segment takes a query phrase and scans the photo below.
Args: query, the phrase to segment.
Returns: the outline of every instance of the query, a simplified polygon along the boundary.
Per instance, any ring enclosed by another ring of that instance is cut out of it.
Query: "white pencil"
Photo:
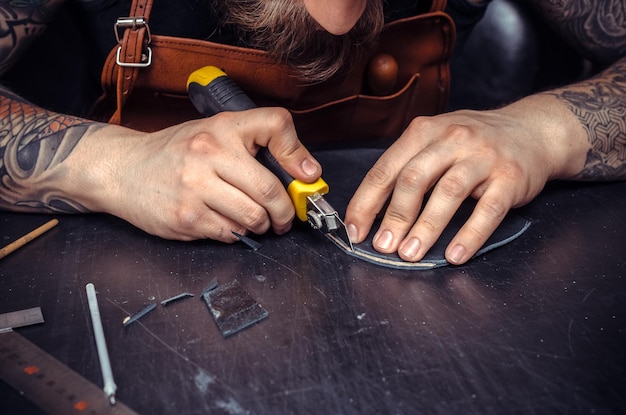
[[[87,283],[86,289],[89,307],[92,320],[95,338],[102,374],[104,386],[103,390],[111,405],[115,405],[115,394],[117,387],[114,380],[109,357],[103,330],[96,294],[94,285],[91,283]]]

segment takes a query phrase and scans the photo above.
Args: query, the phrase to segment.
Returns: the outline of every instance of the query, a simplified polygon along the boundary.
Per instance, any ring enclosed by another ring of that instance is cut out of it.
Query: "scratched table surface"
[[[481,414],[624,413],[626,403],[626,183],[590,184],[554,183],[527,206],[514,211],[532,221],[530,229],[518,239],[462,266],[422,271],[391,270],[362,262],[341,252],[305,224],[297,225],[288,235],[255,237],[263,246],[256,252],[240,243],[229,245],[209,241],[177,242],[150,236],[119,219],[105,215],[59,216],[59,226],[0,261],[0,313],[41,306],[46,323],[17,329],[19,333],[100,387],[102,382],[84,285],[95,283],[119,399],[141,414],[343,414],[472,413]],[[269,318],[226,339],[222,336],[199,294],[214,277],[221,285],[238,279],[253,298],[269,311]],[[332,190],[327,199],[341,211],[378,152],[374,150],[336,151],[318,152]],[[1,213],[0,234],[2,246],[46,221],[48,216]],[[0,383],[0,414],[37,413],[37,408],[5,383]],[[147,305],[187,291],[196,296],[157,309],[125,328],[121,321]]]

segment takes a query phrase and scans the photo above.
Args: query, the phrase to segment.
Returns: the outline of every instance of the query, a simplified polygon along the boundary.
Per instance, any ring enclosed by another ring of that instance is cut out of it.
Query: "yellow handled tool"
[[[292,200],[298,218],[302,221],[308,221],[312,227],[326,233],[333,233],[338,232],[339,236],[352,248],[345,225],[335,210],[323,197],[329,190],[327,183],[321,178],[310,184],[295,179],[287,173],[271,154],[267,148],[263,147],[258,152],[257,159],[281,180]],[[206,66],[195,71],[188,77],[187,88],[190,100],[201,114],[208,117],[223,111],[241,111],[251,109],[256,107],[253,101],[219,68],[212,66]]]

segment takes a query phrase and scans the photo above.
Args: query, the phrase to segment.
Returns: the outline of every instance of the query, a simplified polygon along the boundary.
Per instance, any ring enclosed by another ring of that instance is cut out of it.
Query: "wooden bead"
[[[398,65],[395,59],[391,55],[385,54],[379,54],[372,58],[368,64],[367,73],[368,86],[372,94],[380,96],[391,94],[396,86],[398,78]]]

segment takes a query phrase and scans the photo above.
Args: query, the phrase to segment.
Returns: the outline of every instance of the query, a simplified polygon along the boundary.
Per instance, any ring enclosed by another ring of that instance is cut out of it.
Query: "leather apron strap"
[[[133,88],[139,70],[151,64],[150,34],[148,24],[149,16],[152,8],[153,0],[133,0],[130,11],[129,17],[118,19],[115,25],[116,35],[119,44],[116,62],[118,66],[116,96],[116,109],[109,122],[116,124],[121,124],[122,109]],[[124,30],[121,39],[119,31]]]

